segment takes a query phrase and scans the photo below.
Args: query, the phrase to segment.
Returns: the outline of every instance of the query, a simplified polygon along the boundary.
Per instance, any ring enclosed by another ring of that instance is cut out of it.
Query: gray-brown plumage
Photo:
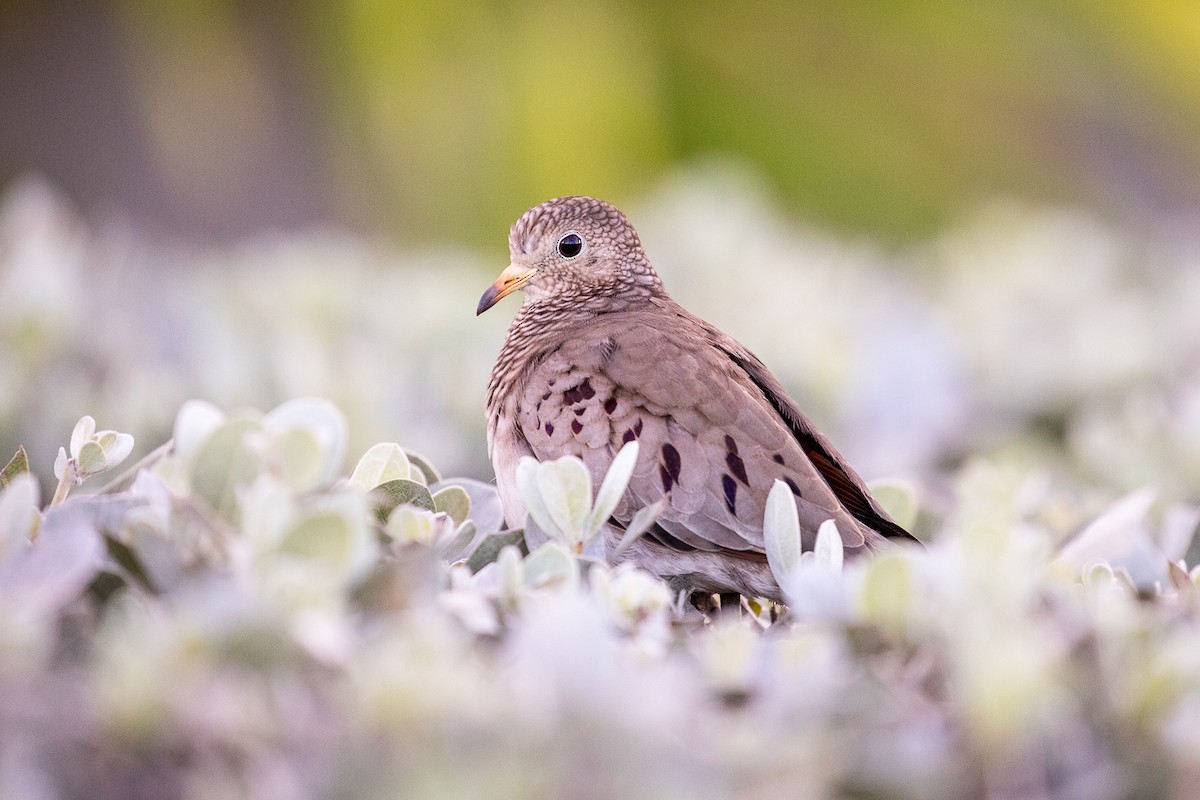
[[[509,242],[512,263],[480,299],[479,314],[516,289],[524,290],[524,301],[509,330],[489,381],[487,400],[489,450],[508,524],[522,526],[526,512],[515,484],[516,464],[527,454],[543,461],[569,454],[581,457],[598,485],[619,448],[632,439],[639,440],[639,456],[629,487],[604,535],[610,553],[636,510],[667,496],[668,501],[655,526],[622,555],[657,575],[680,578],[698,592],[729,592],[783,599],[766,561],[762,526],[767,493],[778,478],[792,487],[806,549],[811,548],[820,523],[835,519],[849,557],[873,549],[886,539],[913,539],[878,506],[859,477],[804,415],[767,368],[746,348],[672,301],[652,267],[633,228],[617,208],[590,197],[562,197],[529,209],[513,226]]]

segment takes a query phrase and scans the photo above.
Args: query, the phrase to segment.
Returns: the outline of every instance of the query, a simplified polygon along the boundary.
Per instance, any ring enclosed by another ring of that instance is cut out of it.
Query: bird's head
[[[526,211],[513,226],[510,235],[510,264],[480,299],[476,314],[481,314],[505,296],[519,289],[525,292],[527,303],[550,302],[567,305],[584,303],[593,298],[636,297],[662,293],[662,285],[646,257],[637,234],[622,212],[605,201],[583,196],[568,196],[547,201]]]

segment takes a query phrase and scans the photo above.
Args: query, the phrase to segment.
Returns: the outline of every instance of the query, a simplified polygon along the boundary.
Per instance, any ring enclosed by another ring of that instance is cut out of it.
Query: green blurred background
[[[558,193],[594,193],[620,204],[645,193],[672,167],[718,156],[734,158],[760,173],[783,206],[825,227],[901,242],[940,229],[967,205],[1000,194],[1047,202],[1078,201],[1125,218],[1169,214],[1200,206],[1200,10],[1193,0],[1054,0],[1047,2],[611,2],[440,2],[196,0],[82,0],[73,3],[7,1],[0,6],[0,186],[29,171],[43,175],[86,208],[113,209],[190,238],[217,242],[258,230],[328,222],[409,242],[457,241],[493,247],[521,209]]]

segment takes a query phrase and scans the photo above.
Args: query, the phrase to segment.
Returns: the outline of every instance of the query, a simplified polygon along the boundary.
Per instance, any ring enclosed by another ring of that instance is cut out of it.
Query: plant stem
[[[76,482],[76,469],[74,459],[69,459],[60,478],[53,497],[50,503],[50,507],[60,505],[66,498],[70,490],[71,485]]]

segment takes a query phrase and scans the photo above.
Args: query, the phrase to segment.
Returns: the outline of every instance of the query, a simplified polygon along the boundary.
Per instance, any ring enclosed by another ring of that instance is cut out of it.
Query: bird
[[[767,495],[777,479],[788,484],[796,506],[803,549],[812,549],[821,523],[834,520],[849,558],[915,538],[888,515],[850,465],[808,418],[759,358],[730,336],[683,308],[669,296],[627,217],[613,205],[593,197],[565,195],[527,209],[510,229],[510,263],[479,299],[477,316],[516,290],[525,295],[504,339],[486,388],[487,441],[506,522],[511,529],[524,525],[526,510],[516,483],[517,466],[525,455],[543,462],[571,454],[582,460],[597,486],[624,443],[638,441],[638,455],[627,489],[602,532],[609,561],[631,561],[692,596],[741,596],[785,602],[784,594],[767,561],[763,524]],[[636,512],[657,502],[662,506],[651,528],[618,553],[617,545]]]

